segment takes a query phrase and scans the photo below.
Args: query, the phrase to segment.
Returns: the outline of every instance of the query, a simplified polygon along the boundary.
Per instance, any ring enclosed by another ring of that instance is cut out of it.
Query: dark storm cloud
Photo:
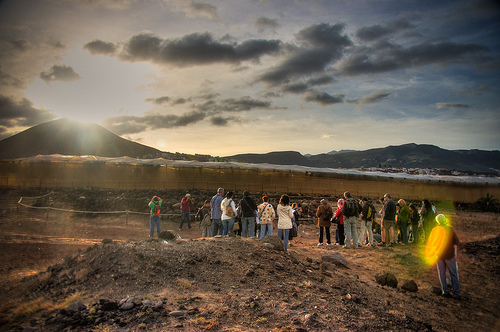
[[[339,69],[342,74],[350,76],[366,74],[372,74],[402,69],[411,68],[434,64],[445,65],[473,62],[475,56],[479,55],[489,50],[485,46],[474,44],[461,44],[450,42],[443,42],[441,43],[425,43],[411,46],[407,48],[397,45],[389,43],[384,44],[380,43],[375,47],[360,47],[351,54],[340,64]]]
[[[312,86],[321,85],[325,85],[336,82],[334,78],[330,76],[324,75],[322,76],[316,77],[310,78],[312,79],[307,80],[307,84],[311,85]]]
[[[17,101],[5,96],[0,95],[0,126],[5,128],[18,127],[23,127],[32,126],[55,119],[56,117],[52,112],[47,110],[34,108],[32,102],[25,98]]]
[[[227,126],[228,122],[229,122],[229,118],[219,117],[221,116],[215,116],[210,119],[211,124],[217,126],[222,126],[220,127]]]
[[[272,84],[279,84],[285,82],[291,78],[303,75],[309,75],[323,72],[327,66],[340,59],[346,47],[350,46],[352,43],[348,37],[342,34],[344,25],[340,24],[332,25],[324,23],[311,26],[303,29],[297,33],[296,38],[303,46],[297,50],[286,60],[260,77],[260,80]]]
[[[347,102],[349,103],[363,105],[371,104],[376,103],[388,98],[391,94],[383,90],[378,90],[366,96],[352,100],[348,100]]]
[[[205,119],[206,115],[204,112],[194,111],[180,115],[176,115],[168,114],[169,115],[153,114],[149,113],[142,117],[134,116],[121,116],[109,118],[102,122],[103,126],[118,135],[133,134],[142,132],[148,130],[171,128],[188,126],[188,125],[196,123]]]
[[[100,40],[97,40],[97,39],[87,43],[83,46],[83,48],[88,50],[92,55],[110,55],[114,54],[116,50],[116,46],[113,43]]]
[[[250,111],[254,109],[275,109],[269,102],[251,98],[247,96],[246,97],[225,99],[220,101],[210,100],[200,105],[196,105],[195,108],[201,111],[205,112],[209,112],[215,114],[221,112],[237,112]]]
[[[153,98],[149,98],[145,99],[145,101],[160,105],[167,102],[171,100],[171,98],[167,96],[161,96],[163,97]]]
[[[19,89],[23,88],[25,86],[22,80],[19,79],[11,75],[4,72],[0,65],[0,85],[8,87],[13,87]]]
[[[436,107],[437,109],[450,108],[468,108],[471,106],[469,105],[457,103],[436,103]]]
[[[132,37],[126,42],[120,55],[121,60],[133,62],[138,61],[148,61],[161,64],[171,64],[179,66],[198,65],[220,63],[239,63],[240,61],[253,60],[257,61],[261,56],[278,52],[282,46],[280,40],[265,40],[261,39],[249,40],[239,43],[232,43],[215,40],[210,33],[193,33],[174,40],[165,40],[151,33],[140,33]]]
[[[41,79],[47,82],[55,81],[59,81],[70,82],[80,79],[80,75],[74,71],[74,70],[71,66],[59,65],[53,65],[51,69],[43,72],[39,75]]]
[[[315,91],[310,91],[304,98],[306,101],[311,102],[315,102],[323,106],[341,103],[344,101],[344,95],[340,94],[341,95],[332,95],[325,92]]]
[[[182,98],[178,98],[172,101],[172,105],[179,105],[187,103],[190,99]]]
[[[356,37],[363,41],[372,41],[376,39],[384,37],[401,32],[414,27],[411,23],[405,20],[397,20],[383,25],[379,24],[371,26],[363,27],[357,30]]]
[[[309,85],[308,85],[305,83],[296,83],[294,84],[288,84],[283,86],[282,91],[285,92],[293,93],[297,94],[305,92],[308,90],[309,90]]]
[[[276,28],[280,26],[279,25],[277,19],[272,19],[265,17],[258,17],[254,23],[260,33],[268,29],[274,32],[276,32]]]

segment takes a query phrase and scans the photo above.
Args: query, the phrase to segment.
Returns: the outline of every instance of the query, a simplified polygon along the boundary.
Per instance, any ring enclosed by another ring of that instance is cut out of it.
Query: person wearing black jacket
[[[241,220],[242,224],[241,235],[243,237],[255,237],[255,218],[256,214],[257,206],[254,200],[250,197],[250,193],[248,191],[244,191],[243,195],[243,199],[241,199],[240,204],[242,215]]]
[[[391,246],[395,244],[396,240],[395,241],[396,231],[396,215],[397,211],[395,202],[394,202],[389,194],[385,194],[384,198],[385,202],[382,213],[383,217],[382,223],[385,231],[385,244],[390,244]]]

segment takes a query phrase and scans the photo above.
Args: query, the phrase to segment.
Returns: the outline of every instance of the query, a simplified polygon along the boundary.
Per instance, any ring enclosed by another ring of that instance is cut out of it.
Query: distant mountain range
[[[358,151],[350,150],[332,151],[324,154],[312,155],[304,155],[295,151],[272,152],[263,154],[240,154],[226,157],[222,159],[250,163],[265,163],[283,165],[295,165],[315,167],[344,168],[401,167],[408,168],[442,168],[468,172],[498,174],[500,167],[500,151],[466,150],[446,150],[433,145],[420,145],[412,143],[404,145]],[[92,155],[106,157],[118,157],[127,156],[137,158],[153,158],[162,156],[171,157],[175,155],[157,149],[124,139],[96,124],[84,123],[67,119],[60,119],[38,125],[0,141],[0,160],[21,158],[39,155],[57,154],[68,155]],[[188,158],[197,156],[179,154]]]
[[[100,126],[92,123],[84,123],[63,118],[35,126],[17,134],[0,141],[0,159],[12,159],[28,157],[39,155],[57,154],[68,155],[91,155],[107,157],[120,157],[125,156],[142,158],[147,157],[152,158],[162,153],[161,151],[120,137]]]
[[[348,151],[305,156],[293,151],[273,152],[265,154],[241,154],[225,157],[230,160],[252,163],[264,163],[288,165],[297,165],[315,167],[344,168],[371,168],[375,167],[392,168],[400,167],[409,168],[442,168],[461,171],[483,173],[493,173],[500,168],[500,151],[464,150],[446,150],[433,145],[419,145],[412,143],[403,145],[359,151]]]

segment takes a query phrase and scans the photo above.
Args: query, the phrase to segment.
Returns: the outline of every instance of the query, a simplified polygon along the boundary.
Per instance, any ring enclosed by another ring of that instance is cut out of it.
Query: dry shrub
[[[13,320],[19,317],[28,316],[43,310],[53,310],[54,308],[53,304],[48,300],[42,297],[31,301],[22,303],[16,306],[11,309],[8,315],[9,320]]]
[[[78,282],[83,282],[87,281],[90,273],[90,270],[87,268],[83,268],[75,272],[75,281]]]
[[[54,305],[55,309],[65,309],[72,303],[76,301],[81,301],[83,298],[83,293],[79,292],[75,292],[77,293],[72,294],[68,297],[62,302],[58,304]]]
[[[206,318],[202,317],[198,317],[192,321],[199,326],[198,327],[204,330],[210,330],[214,329],[218,327],[218,323],[217,323],[215,318],[214,318],[207,320]]]
[[[176,281],[176,283],[179,288],[186,289],[190,289],[194,287],[190,281],[184,278],[178,278]]]

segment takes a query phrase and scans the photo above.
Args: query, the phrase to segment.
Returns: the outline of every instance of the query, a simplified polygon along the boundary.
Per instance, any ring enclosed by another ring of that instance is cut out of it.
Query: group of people
[[[438,248],[431,248],[436,258],[443,297],[460,298],[460,288],[455,254],[458,239],[446,217],[442,214],[436,215],[436,208],[425,198],[419,212],[413,204],[408,204],[401,198],[396,204],[388,193],[380,200],[383,206],[379,213],[381,217],[381,245],[394,245],[398,241],[406,246],[409,242],[409,233],[413,239],[413,243],[440,243]],[[243,194],[243,198],[236,204],[234,200],[234,193],[230,191],[226,193],[223,188],[219,188],[211,200],[206,200],[196,215],[200,223],[203,237],[234,235],[235,224],[242,237],[262,237],[273,234],[273,224],[277,218],[278,237],[282,238],[285,253],[288,249],[289,240],[297,235],[301,210],[296,204],[290,205],[290,196],[282,195],[276,209],[269,202],[269,196],[263,196],[261,204],[257,205],[247,190]],[[318,246],[323,246],[325,237],[327,246],[331,245],[330,227],[333,223],[337,225],[335,233],[335,244],[340,245],[347,249],[352,246],[356,248],[365,244],[369,246],[374,245],[375,207],[365,198],[358,200],[352,197],[348,190],[337,202],[337,208],[335,212],[326,199],[321,200],[316,212],[317,222],[319,229],[319,239]],[[150,238],[154,235],[154,226],[160,234],[160,210],[163,200],[155,195],[148,204],[151,210],[150,225]],[[183,226],[183,222],[187,219],[188,227],[191,231],[191,208],[194,204],[189,193],[181,201],[181,217],[179,231]],[[452,284],[453,296],[449,291],[446,278],[446,268],[450,273]],[[358,235],[358,217],[362,221]],[[241,227],[236,221],[237,217],[241,222]],[[446,240],[435,240],[440,236]],[[425,238],[420,240],[421,232]]]

